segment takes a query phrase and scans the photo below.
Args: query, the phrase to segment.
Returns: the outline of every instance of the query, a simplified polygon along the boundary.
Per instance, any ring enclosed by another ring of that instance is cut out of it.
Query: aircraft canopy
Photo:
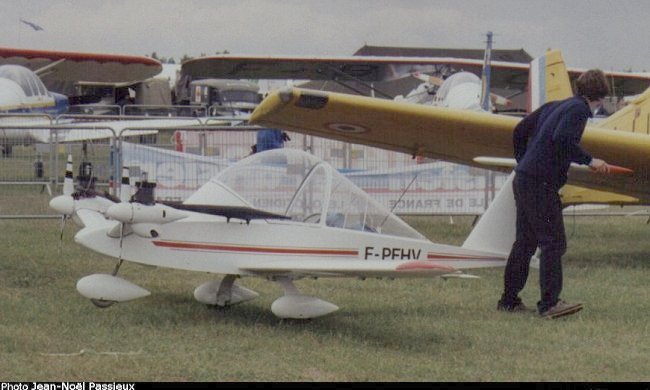
[[[0,65],[0,78],[8,79],[13,81],[20,86],[26,96],[48,96],[47,90],[41,81],[33,72],[26,68],[14,65]]]
[[[424,237],[351,182],[327,163],[308,153],[292,149],[275,149],[251,155],[223,171],[198,191],[192,198],[216,204],[233,203],[233,192],[240,198],[241,204],[277,214],[285,215],[297,221],[368,232],[373,232],[417,239],[425,239]]]

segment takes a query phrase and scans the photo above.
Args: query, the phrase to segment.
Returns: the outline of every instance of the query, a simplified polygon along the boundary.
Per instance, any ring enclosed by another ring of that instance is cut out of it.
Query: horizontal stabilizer
[[[383,261],[361,260],[332,260],[307,262],[303,261],[286,260],[282,261],[263,263],[239,267],[244,271],[260,274],[296,274],[302,276],[330,276],[334,277],[341,276],[370,277],[433,277],[456,272],[456,268],[430,261]]]
[[[622,108],[603,120],[597,122],[596,126],[605,129],[619,130],[644,134],[648,134],[650,127],[650,88],[643,93],[636,97]]]

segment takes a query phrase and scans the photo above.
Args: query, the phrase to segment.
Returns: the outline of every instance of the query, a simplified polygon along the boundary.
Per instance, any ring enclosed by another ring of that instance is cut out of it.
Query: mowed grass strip
[[[91,273],[111,272],[116,261],[82,248],[72,240],[77,227],[67,222],[63,242],[59,242],[59,220],[0,220],[0,378],[5,381],[73,380],[134,381],[646,381],[650,380],[650,269],[648,227],[642,217],[583,217],[566,219],[570,247],[564,258],[565,300],[585,302],[584,311],[560,320],[541,320],[535,313],[511,314],[494,310],[502,287],[502,269],[475,270],[479,280],[405,279],[389,280],[307,279],[296,282],[301,291],[340,305],[340,310],[326,317],[308,321],[279,320],[270,311],[271,303],[283,293],[279,285],[257,278],[242,278],[238,282],[261,293],[258,299],[224,310],[215,310],[193,300],[193,288],[214,276],[125,263],[119,275],[153,292],[149,297],[99,310],[75,291],[76,280]],[[448,217],[420,217],[407,220],[433,240],[459,245],[471,229],[472,217],[455,217],[451,225]],[[539,295],[537,270],[532,270],[522,299],[533,308]],[[30,190],[24,202],[47,202],[50,198]]]

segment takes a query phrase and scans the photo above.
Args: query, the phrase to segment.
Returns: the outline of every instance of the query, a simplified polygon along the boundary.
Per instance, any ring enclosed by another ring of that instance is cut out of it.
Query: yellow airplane
[[[470,165],[486,167],[475,159],[479,157],[513,158],[512,133],[520,118],[509,116],[440,107],[420,105],[366,97],[294,88],[284,88],[269,95],[252,114],[251,123],[355,143],[363,144],[411,154]],[[625,108],[610,117],[586,128],[581,143],[591,154],[610,163],[631,169],[633,174],[595,175],[586,170],[572,170],[569,179],[569,184],[563,188],[563,203],[567,205],[581,203],[650,204],[650,130],[647,119],[650,114],[650,91],[645,91]],[[539,103],[563,98],[572,95],[568,74],[560,53],[552,51],[545,54],[538,78],[531,77],[531,86],[538,80],[544,80],[541,86],[545,96]]]

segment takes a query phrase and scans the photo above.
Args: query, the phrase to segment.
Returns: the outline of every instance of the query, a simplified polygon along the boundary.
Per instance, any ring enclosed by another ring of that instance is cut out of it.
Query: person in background
[[[255,153],[261,152],[272,149],[283,148],[286,141],[290,141],[289,136],[284,132],[278,129],[269,128],[261,130],[257,131],[256,148]]]

